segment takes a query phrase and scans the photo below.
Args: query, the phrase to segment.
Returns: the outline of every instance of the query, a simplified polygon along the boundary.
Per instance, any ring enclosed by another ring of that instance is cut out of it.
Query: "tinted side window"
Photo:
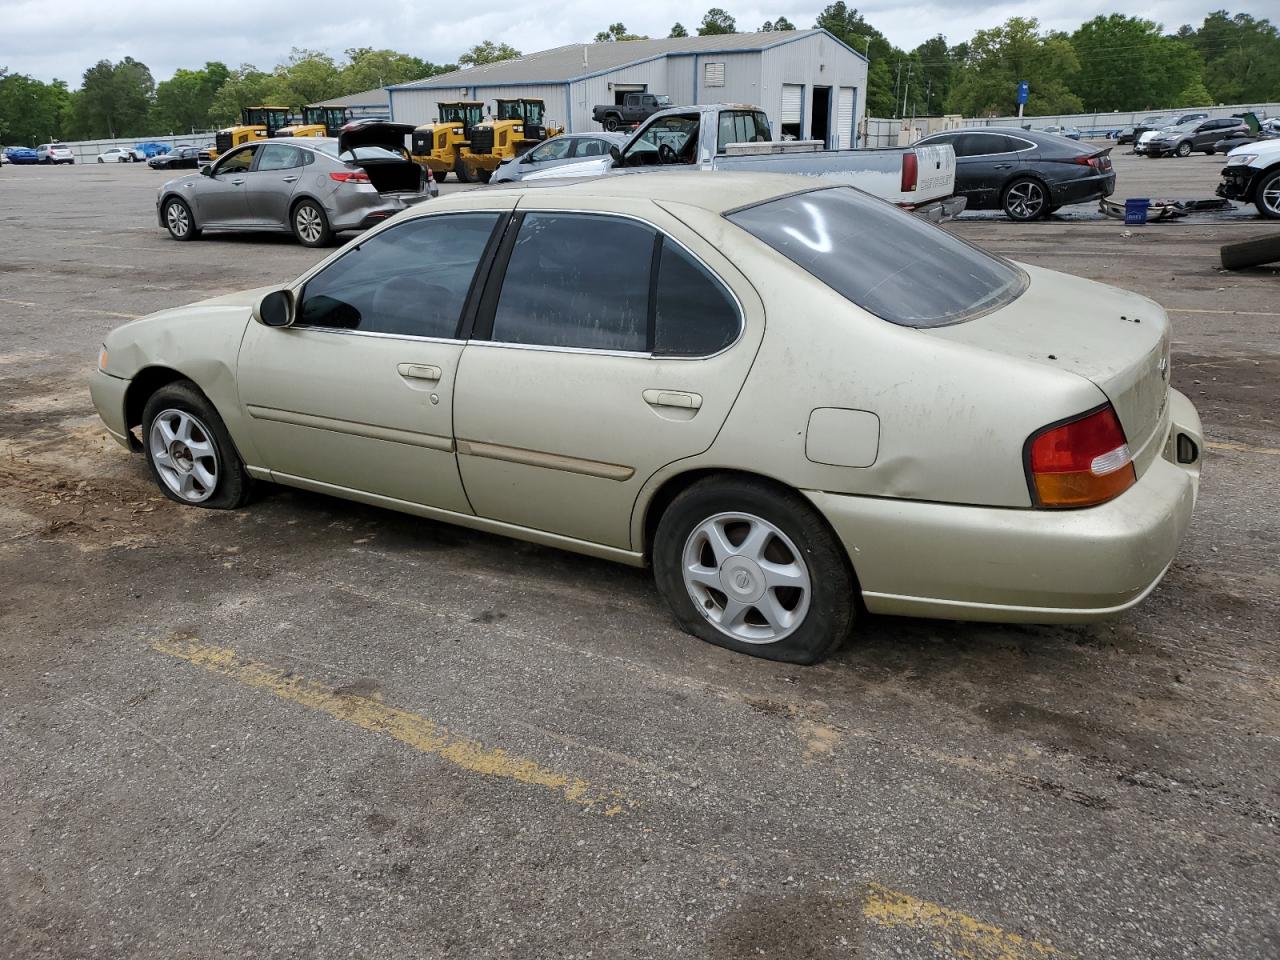
[[[252,147],[230,154],[216,166],[215,173],[219,175],[224,174],[245,172],[249,170],[254,156],[255,148]]]
[[[957,156],[965,157],[987,155],[1007,152],[1007,138],[1002,135],[978,133],[960,135],[955,145],[955,151]]]
[[[724,286],[677,244],[664,240],[660,256],[656,293],[654,354],[666,356],[709,356],[729,346],[738,336],[740,317],[737,305]]]
[[[511,253],[495,312],[492,337],[497,342],[640,352],[647,350],[649,284],[655,239],[654,229],[628,219],[588,214],[527,213]]]
[[[735,111],[724,111],[719,114],[719,125],[717,151],[725,154],[727,145],[738,143],[768,142],[771,138],[765,115],[757,112]]]
[[[298,323],[303,325],[392,334],[446,338],[455,337],[462,310],[472,279],[499,215],[495,212],[435,216],[412,220],[376,234],[313,277],[303,291]]]
[[[303,165],[302,151],[294,147],[281,144],[266,144],[261,149],[257,168],[259,172],[294,168]]]

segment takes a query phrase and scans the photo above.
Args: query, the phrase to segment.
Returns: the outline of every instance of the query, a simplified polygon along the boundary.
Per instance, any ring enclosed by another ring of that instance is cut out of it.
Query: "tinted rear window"
[[[961,322],[1016,299],[1026,285],[1025,275],[1011,264],[989,254],[912,215],[851,188],[831,188],[778,198],[727,214],[728,219],[782,254],[858,306],[888,321],[909,327],[926,328]]]

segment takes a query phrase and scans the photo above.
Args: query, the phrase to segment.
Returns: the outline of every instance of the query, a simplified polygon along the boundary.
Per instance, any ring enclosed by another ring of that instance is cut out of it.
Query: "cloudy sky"
[[[618,17],[619,6],[581,0],[492,0],[483,4],[430,4],[417,0],[287,0],[225,4],[189,0],[0,0],[0,66],[45,80],[60,77],[76,87],[84,70],[100,59],[132,56],[148,65],[157,81],[168,78],[176,68],[220,59],[230,65],[251,63],[265,69],[284,59],[292,46],[326,50],[338,57],[349,46],[389,47],[436,62],[451,62],[472,44],[487,39],[510,42],[524,53],[588,39]],[[1005,3],[974,0],[941,3],[876,0],[861,3],[848,1],[899,46],[908,49],[940,31],[953,43],[1015,15],[1039,17],[1044,27],[1069,30],[1100,13],[1118,12],[1155,19],[1171,31],[1184,22],[1198,24],[1208,10],[1219,7],[1217,0],[1047,0]],[[761,0],[706,0],[706,6],[721,5],[737,18],[739,30],[756,29],[764,21],[784,15],[799,27],[810,27],[824,3],[778,0],[774,6],[760,7]],[[631,32],[663,37],[677,20],[692,32],[705,7],[671,0],[655,0],[622,17]],[[1230,10],[1262,17],[1274,12],[1274,0],[1231,3]],[[477,12],[460,20],[452,16],[470,10]]]

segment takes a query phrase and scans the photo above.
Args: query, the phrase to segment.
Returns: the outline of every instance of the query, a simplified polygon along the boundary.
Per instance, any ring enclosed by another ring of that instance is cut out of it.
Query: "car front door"
[[[956,155],[957,184],[974,207],[989,207],[998,206],[1003,185],[1020,171],[1023,165],[1022,157],[1013,151],[1009,138],[1001,134],[981,133],[961,133],[954,138],[953,145]]]
[[[280,143],[266,143],[259,148],[253,167],[246,175],[244,188],[249,219],[252,223],[264,226],[290,228],[290,202],[304,165],[311,155],[296,147]]]
[[[625,200],[611,214],[574,212],[572,199],[527,196],[505,237],[459,369],[454,408],[459,467],[468,498],[479,516],[619,549],[637,549],[631,538],[631,515],[642,485],[665,465],[707,450],[721,427],[750,368],[764,326],[763,309],[751,286],[715,248],[665,212],[646,203],[644,221],[625,215]]]
[[[322,266],[295,288],[295,324],[280,329],[251,322],[241,345],[238,367],[239,390],[254,444],[272,473],[283,481],[325,492],[361,494],[470,515],[457,470],[453,431],[455,378],[463,345],[458,329],[479,267],[515,201],[496,198],[479,204],[492,209],[416,217],[382,229]]]
[[[249,222],[249,218],[245,187],[258,144],[250,144],[222,156],[213,167],[210,175],[198,181],[192,193],[197,221],[201,226],[242,225]]]

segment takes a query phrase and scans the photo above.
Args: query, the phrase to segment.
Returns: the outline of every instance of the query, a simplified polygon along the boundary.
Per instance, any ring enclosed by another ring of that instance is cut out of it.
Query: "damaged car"
[[[413,130],[410,125],[378,122],[348,124],[337,138],[283,138],[249,143],[219,157],[216,163],[162,185],[157,196],[157,217],[175,241],[195,240],[206,230],[291,232],[304,247],[328,246],[339,232],[366,229],[437,193],[437,188],[405,148],[405,136]]]

